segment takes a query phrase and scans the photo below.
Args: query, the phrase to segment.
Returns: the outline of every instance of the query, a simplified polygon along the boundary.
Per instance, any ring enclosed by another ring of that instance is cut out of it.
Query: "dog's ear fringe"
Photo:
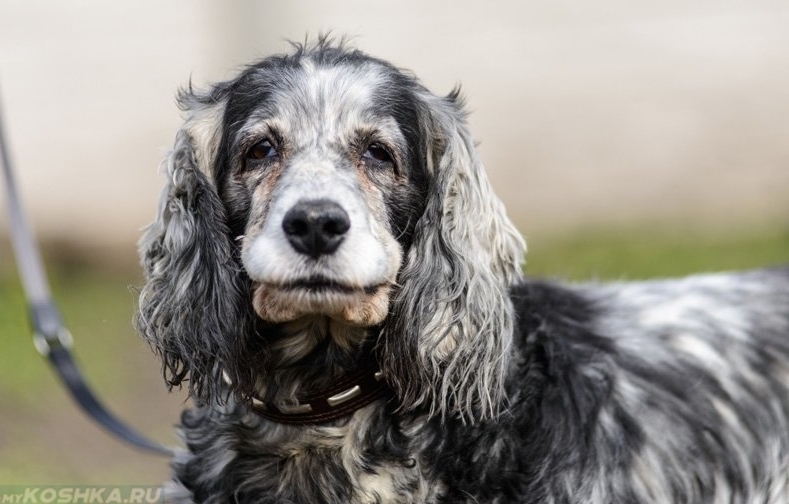
[[[228,391],[222,380],[223,371],[236,374],[238,355],[245,355],[245,345],[251,331],[247,312],[242,309],[248,288],[235,255],[235,250],[227,228],[226,212],[212,183],[198,167],[200,157],[195,151],[195,141],[185,127],[177,135],[175,146],[166,163],[166,184],[163,190],[156,219],[146,230],[140,246],[146,281],[140,293],[139,308],[134,320],[137,330],[161,358],[165,380],[170,389],[188,381],[189,393],[199,401],[221,401]],[[252,378],[231,376],[235,383],[246,382]]]
[[[520,277],[525,245],[521,237],[507,217],[502,204],[493,192],[475,150],[466,122],[458,89],[445,98],[439,98],[425,91],[420,98],[424,105],[422,127],[428,137],[427,169],[432,172],[426,208],[416,227],[414,238],[399,279],[400,288],[392,302],[391,318],[384,327],[379,348],[382,367],[398,395],[403,410],[412,410],[427,407],[431,415],[456,416],[470,422],[496,417],[505,405],[504,382],[513,330],[513,311],[508,289]]]

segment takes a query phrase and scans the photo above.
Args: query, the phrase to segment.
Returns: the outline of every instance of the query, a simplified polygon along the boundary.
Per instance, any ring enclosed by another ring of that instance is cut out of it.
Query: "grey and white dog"
[[[250,65],[235,78],[204,91],[184,90],[178,99],[186,117],[166,166],[167,180],[158,215],[141,244],[147,282],[141,293],[137,327],[161,358],[169,387],[186,382],[196,405],[182,414],[181,429],[186,448],[175,459],[169,499],[177,502],[332,503],[789,503],[789,269],[697,276],[686,279],[604,285],[566,285],[523,278],[520,268],[526,247],[488,183],[469,133],[458,92],[436,97],[407,72],[326,38]]]

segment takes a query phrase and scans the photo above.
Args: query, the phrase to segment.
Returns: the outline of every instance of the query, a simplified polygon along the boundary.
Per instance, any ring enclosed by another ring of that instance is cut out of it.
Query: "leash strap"
[[[73,341],[52,298],[44,270],[39,250],[25,219],[15,183],[2,123],[2,112],[0,108],[0,158],[5,178],[13,248],[21,279],[29,306],[34,345],[40,354],[48,359],[72,397],[86,413],[104,428],[135,447],[161,455],[173,455],[171,449],[144,437],[118,419],[100,402],[90,388],[75,361],[71,352]]]

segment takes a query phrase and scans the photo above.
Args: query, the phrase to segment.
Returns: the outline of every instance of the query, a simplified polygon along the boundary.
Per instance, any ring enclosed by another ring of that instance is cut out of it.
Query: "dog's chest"
[[[395,426],[388,421],[389,417],[375,414],[381,404],[374,404],[357,411],[346,424],[330,426],[287,426],[270,423],[253,416],[245,416],[242,422],[251,428],[246,435],[231,439],[217,434],[215,429],[205,431],[206,424],[200,423],[198,429],[185,431],[186,437],[203,440],[203,449],[194,451],[182,464],[176,464],[181,481],[198,496],[203,482],[191,481],[185,476],[193,474],[223,474],[221,480],[231,482],[219,492],[225,495],[232,493],[237,502],[280,502],[309,503],[320,502],[344,504],[436,503],[445,489],[422,464],[421,444],[415,441],[424,422],[420,419],[406,425],[401,422]]]
[[[393,466],[381,466],[372,474],[362,474],[357,477],[352,498],[352,503],[365,504],[382,503],[382,504],[410,502],[422,502],[429,503],[436,502],[441,486],[433,481],[429,481],[417,473],[418,469]]]
[[[288,489],[280,488],[290,496],[301,498],[311,497],[332,502],[330,494],[345,493],[338,501],[354,504],[380,504],[412,502],[427,503],[436,502],[443,486],[427,477],[419,462],[419,454],[409,450],[403,452],[401,447],[388,446],[379,438],[376,443],[359,436],[360,429],[349,426],[333,432],[331,436],[317,436],[281,454],[282,458],[277,466],[281,469],[280,479],[290,480]],[[395,451],[399,452],[398,456],[391,456]]]

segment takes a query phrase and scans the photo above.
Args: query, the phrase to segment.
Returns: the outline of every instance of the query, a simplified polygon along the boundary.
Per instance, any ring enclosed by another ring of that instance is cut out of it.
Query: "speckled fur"
[[[168,502],[230,503],[481,503],[610,504],[614,503],[789,504],[789,268],[698,276],[684,279],[601,285],[570,285],[526,279],[519,272],[525,247],[490,187],[474,149],[457,91],[442,99],[430,93],[405,71],[324,38],[317,42],[253,64],[236,78],[203,91],[185,90],[180,99],[186,118],[166,167],[168,179],[157,219],[147,232],[141,247],[147,282],[141,294],[137,327],[161,358],[169,386],[187,383],[196,404],[182,416],[181,433],[186,447],[173,460],[174,476],[168,487]],[[300,395],[326,387],[373,352],[393,393],[342,419],[311,426],[282,425],[262,418],[249,409],[252,396],[283,404],[296,404]],[[352,233],[333,255],[309,261],[288,248],[279,231],[281,215],[295,202],[316,193],[339,202],[352,218]],[[261,162],[243,161],[250,144],[276,136],[276,152]],[[366,151],[373,141],[385,146],[391,159],[372,161]],[[292,287],[316,275],[332,280],[329,288]]]

